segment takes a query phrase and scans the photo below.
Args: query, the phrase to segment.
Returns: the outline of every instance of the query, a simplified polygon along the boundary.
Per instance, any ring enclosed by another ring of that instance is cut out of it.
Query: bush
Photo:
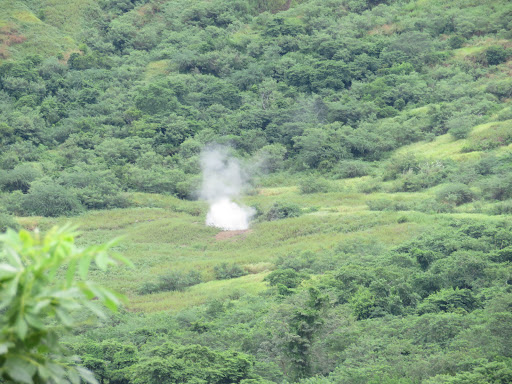
[[[447,42],[450,47],[450,48],[455,49],[461,48],[465,42],[467,40],[462,36],[458,35],[454,35],[449,38]]]
[[[6,212],[0,209],[0,233],[6,232],[5,231],[9,228],[11,228],[17,230],[19,227],[18,223],[15,221],[13,217]]]
[[[512,200],[508,200],[496,204],[491,208],[490,213],[494,215],[507,215],[512,214]]]
[[[389,180],[394,180],[399,176],[408,172],[417,172],[419,167],[419,163],[415,156],[410,153],[400,155],[390,159],[386,165],[384,172],[384,181]]]
[[[445,187],[437,193],[436,199],[440,202],[455,204],[456,206],[473,201],[475,199],[475,195],[466,184],[450,184]]]
[[[74,193],[59,185],[52,182],[46,183],[41,182],[32,186],[28,194],[24,196],[22,203],[22,208],[25,215],[34,216],[38,216],[53,217],[65,215],[73,215],[79,213],[84,210],[78,198]]]
[[[488,64],[491,65],[497,65],[501,63],[506,61],[509,55],[508,51],[504,48],[500,46],[492,46],[487,49],[485,53],[486,59]]]
[[[266,171],[271,172],[275,172],[279,170],[283,167],[284,158],[286,154],[286,149],[283,145],[278,143],[267,145],[258,150],[255,155],[256,160]]]
[[[282,285],[287,288],[292,289],[298,287],[301,283],[305,279],[309,278],[308,274],[302,272],[298,272],[295,270],[290,268],[288,269],[278,269],[272,272],[265,277],[264,281],[268,282],[270,286],[275,286]]]
[[[24,193],[28,191],[32,182],[41,176],[41,172],[36,169],[30,164],[20,164],[13,169],[9,171],[0,171],[0,188],[4,191],[13,192],[11,191],[20,190]]]
[[[157,283],[151,282],[146,282],[137,290],[138,294],[142,295],[154,293],[160,291],[159,286]]]
[[[377,199],[375,200],[370,200],[366,202],[366,203],[371,211],[406,211],[412,209],[405,203],[400,201],[396,201],[385,199]]]
[[[182,272],[177,271],[173,271],[164,275],[160,276],[158,282],[158,286],[160,291],[182,291],[187,287],[195,285],[201,283],[202,279],[201,274],[197,271],[192,270],[186,274]]]
[[[83,205],[89,209],[99,209],[122,208],[127,207],[129,203],[125,196],[119,193],[120,189],[119,185],[113,173],[107,170],[90,170],[77,168],[70,172],[63,173],[59,178],[59,182],[66,187],[73,190]]]
[[[336,176],[340,178],[352,178],[365,176],[369,173],[369,168],[368,164],[363,161],[357,160],[345,160],[340,162],[339,162],[337,166],[334,171]]]
[[[235,278],[247,275],[247,271],[246,271],[239,265],[234,263],[230,264],[226,263],[222,263],[214,267],[214,272],[215,278],[219,280]]]
[[[268,221],[271,221],[288,218],[298,217],[302,214],[302,210],[297,204],[284,202],[275,202],[266,214],[265,216]]]
[[[446,122],[446,126],[448,129],[448,133],[450,133],[454,138],[459,139],[465,139],[471,131],[473,126],[477,125],[478,118],[473,115],[460,115],[450,119]]]
[[[505,175],[497,175],[487,180],[482,186],[483,193],[485,198],[495,200],[506,200],[512,198],[512,173]]]
[[[302,194],[325,193],[329,191],[330,187],[330,183],[325,179],[313,176],[311,176],[301,180],[299,183],[299,189]]]
[[[202,279],[200,272],[192,270],[187,273],[176,271],[172,271],[166,274],[159,276],[157,282],[145,282],[138,290],[138,294],[142,295],[166,291],[182,291],[186,288],[201,283]]]
[[[443,289],[438,292],[432,294],[425,299],[418,307],[418,314],[444,312],[453,312],[459,310],[470,312],[477,307],[477,301],[473,296],[469,289],[457,289],[450,288],[448,289]]]
[[[183,193],[183,185],[180,184],[185,181],[186,177],[183,171],[178,169],[168,169],[162,166],[154,166],[149,169],[144,169],[133,166],[130,169],[127,175],[127,183],[129,187],[138,192],[159,193],[174,194]],[[179,183],[181,190],[178,190]]]

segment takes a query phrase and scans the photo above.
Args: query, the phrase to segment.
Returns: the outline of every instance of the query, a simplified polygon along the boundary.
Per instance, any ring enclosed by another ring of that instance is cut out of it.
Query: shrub
[[[272,272],[265,277],[264,281],[268,282],[270,286],[275,286],[282,285],[287,288],[292,289],[298,287],[301,283],[301,282],[309,277],[306,273],[302,272],[298,272],[293,269],[289,268],[287,269],[278,269]]]
[[[258,150],[255,155],[256,161],[261,164],[264,169],[269,172],[275,172],[279,170],[283,167],[283,163],[286,153],[286,149],[283,145],[278,143],[267,145]]]
[[[508,200],[496,204],[492,207],[490,213],[496,215],[507,215],[512,214],[512,200]]]
[[[417,205],[414,206],[414,210],[421,212],[430,213],[450,213],[454,211],[454,205],[450,203],[437,201],[436,199],[428,199],[423,201],[422,201]]]
[[[72,215],[80,213],[83,209],[83,207],[77,197],[74,193],[59,185],[52,182],[48,183],[44,183],[40,182],[32,186],[28,194],[24,196],[22,203],[22,208],[25,214],[31,216],[40,216],[53,217],[65,215]]]
[[[357,160],[345,160],[340,162],[339,162],[337,166],[334,171],[337,177],[342,178],[350,178],[366,176],[369,171],[369,167],[367,163],[363,161]]]
[[[485,198],[495,200],[506,200],[512,198],[512,173],[505,175],[498,175],[494,176],[486,181],[482,186],[483,193]]]
[[[187,273],[179,271],[173,271],[159,276],[157,282],[145,282],[138,290],[138,294],[142,295],[165,291],[182,291],[186,288],[201,283],[202,279],[200,272],[192,270]]]
[[[73,190],[83,205],[89,209],[96,209],[123,208],[129,205],[128,200],[119,192],[120,188],[114,174],[107,170],[91,170],[76,168],[71,172],[64,173],[60,176],[59,181],[64,186]]]
[[[297,204],[284,202],[275,202],[266,214],[265,216],[268,221],[271,221],[288,218],[298,217],[302,214],[302,210]]]
[[[6,194],[1,195],[1,203],[9,214],[18,215],[24,215],[23,202],[25,195],[20,191],[14,191],[14,192]]]
[[[384,172],[384,180],[392,180],[396,179],[399,175],[404,174],[408,172],[416,172],[419,167],[419,163],[415,156],[410,153],[405,154],[397,156],[390,159],[386,165]]]
[[[222,263],[214,267],[214,272],[215,278],[219,280],[235,278],[247,275],[247,271],[244,270],[240,265],[233,263],[230,264],[226,263]]]
[[[455,49],[461,48],[465,42],[467,40],[462,36],[458,35],[454,35],[449,38],[447,42],[450,47],[450,48]]]
[[[192,270],[185,274],[185,273],[177,271],[173,271],[164,275],[159,276],[158,285],[159,291],[181,291],[188,287],[201,283],[202,279],[200,272]]]
[[[137,290],[138,294],[142,295],[149,294],[157,292],[159,292],[159,286],[157,283],[151,282],[146,282]]]
[[[459,139],[465,139],[470,132],[473,126],[477,125],[477,117],[473,115],[460,115],[450,119],[446,122],[446,126],[448,129],[448,133],[450,133],[454,138]]]
[[[159,193],[168,193],[172,194],[183,193],[183,185],[180,185],[180,192],[178,189],[178,184],[185,181],[186,177],[183,171],[178,169],[168,169],[162,166],[154,166],[149,169],[144,169],[133,166],[130,169],[127,175],[127,183],[129,187],[138,192]]]
[[[0,209],[0,233],[6,232],[5,231],[9,228],[11,228],[17,230],[19,227],[18,223],[15,221],[13,217],[6,212]]]
[[[23,193],[27,193],[30,187],[30,184],[39,177],[41,176],[41,172],[36,169],[30,164],[18,164],[14,169],[7,171],[0,171],[0,186],[2,190],[10,192],[17,190],[21,190]]]
[[[330,186],[329,182],[325,179],[313,176],[311,176],[301,180],[299,183],[299,189],[302,194],[324,193],[329,192]]]
[[[474,297],[469,289],[457,289],[450,288],[448,289],[443,289],[438,292],[432,294],[425,299],[418,307],[418,314],[444,312],[453,312],[459,310],[470,312],[477,307],[477,301]]]
[[[374,200],[370,200],[366,202],[366,203],[371,211],[403,211],[410,210],[410,207],[405,203],[401,201],[396,201],[385,199],[378,199]]]
[[[473,201],[475,199],[475,195],[466,184],[450,184],[445,187],[437,193],[436,199],[441,202],[455,204],[456,206]]]
[[[509,55],[508,51],[504,48],[500,46],[491,46],[486,50],[485,54],[487,62],[490,65],[497,65],[507,60],[507,58]]]

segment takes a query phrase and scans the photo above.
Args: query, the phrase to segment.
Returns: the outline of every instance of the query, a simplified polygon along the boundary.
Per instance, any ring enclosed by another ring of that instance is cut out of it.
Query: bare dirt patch
[[[215,237],[216,240],[226,240],[234,237],[237,236],[243,235],[243,237],[252,232],[253,231],[249,229],[247,230],[237,230],[223,231],[218,233]]]

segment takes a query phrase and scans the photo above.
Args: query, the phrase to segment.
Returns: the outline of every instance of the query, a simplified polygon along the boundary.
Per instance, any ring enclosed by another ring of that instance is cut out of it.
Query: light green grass
[[[388,247],[396,244],[422,231],[426,224],[410,221],[401,224],[397,223],[398,217],[403,216],[404,212],[370,212],[366,204],[369,195],[353,192],[334,192],[322,194],[300,195],[296,188],[265,188],[262,193],[244,198],[245,203],[268,207],[280,199],[297,203],[306,211],[313,207],[320,207],[317,211],[299,217],[270,222],[264,221],[253,223],[251,230],[243,234],[223,239],[217,239],[218,229],[204,226],[206,207],[202,202],[181,201],[170,196],[135,194],[133,199],[150,207],[144,207],[90,212],[74,218],[20,218],[20,222],[24,227],[32,229],[37,226],[45,230],[54,225],[61,225],[69,221],[79,226],[82,232],[76,241],[83,246],[100,243],[122,236],[122,240],[115,250],[133,261],[135,269],[122,266],[106,272],[93,269],[91,278],[126,294],[130,298],[129,310],[157,311],[170,308],[179,309],[200,304],[212,298],[227,297],[237,291],[255,293],[267,288],[262,279],[278,257],[308,250],[314,252],[333,251],[338,245],[348,241],[362,241],[370,237]],[[190,288],[182,292],[168,292],[150,295],[138,295],[137,290],[146,282],[156,280],[158,276],[172,270],[188,271],[192,269],[200,271],[206,282]],[[238,263],[252,273],[242,278],[222,281],[214,280],[213,268],[223,262]],[[420,199],[421,194],[401,194],[395,198]]]

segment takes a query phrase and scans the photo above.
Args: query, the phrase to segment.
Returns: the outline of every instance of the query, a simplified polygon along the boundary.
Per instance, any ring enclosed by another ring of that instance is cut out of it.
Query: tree
[[[86,280],[90,264],[93,260],[97,267],[103,270],[116,263],[106,252],[115,242],[78,249],[73,242],[77,233],[71,227],[54,228],[43,236],[38,232],[32,233],[22,230],[18,233],[9,228],[0,238],[3,248],[0,254],[0,308],[4,314],[0,320],[0,376],[7,381],[30,384],[35,383],[64,382],[78,383],[82,380],[89,383],[97,383],[91,372],[80,366],[69,357],[66,351],[59,343],[61,331],[69,330],[74,324],[73,313],[88,309],[98,316],[102,316],[102,311],[91,303],[91,299],[96,299],[112,311],[116,310],[122,298],[119,294]],[[118,256],[118,260],[127,263],[128,261]]]
[[[303,378],[311,375],[311,348],[314,336],[318,330],[322,327],[324,321],[322,317],[322,309],[327,305],[327,297],[321,294],[319,290],[311,287],[308,291],[309,297],[305,303],[304,307],[297,309],[290,321],[290,329],[293,335],[287,345],[287,352],[292,360],[296,373],[296,378]]]

